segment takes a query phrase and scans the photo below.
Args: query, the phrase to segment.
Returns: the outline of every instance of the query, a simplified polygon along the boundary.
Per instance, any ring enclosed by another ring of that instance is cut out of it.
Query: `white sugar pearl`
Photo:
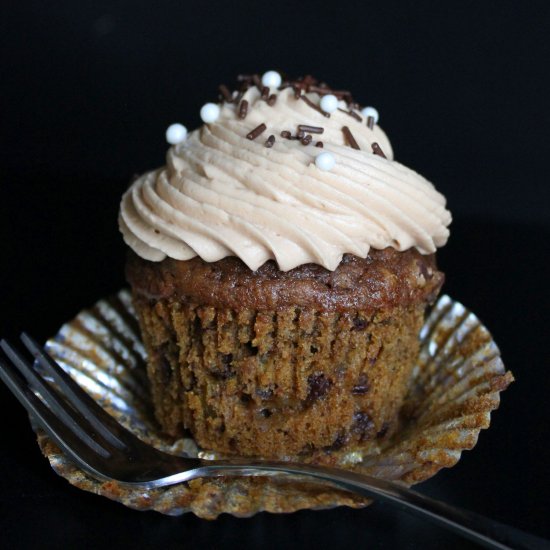
[[[379,115],[378,111],[374,107],[370,106],[364,108],[361,112],[366,118],[371,117],[373,117],[374,121],[376,125],[379,119]]]
[[[277,88],[281,85],[282,81],[282,77],[278,72],[274,71],[268,71],[263,74],[261,81],[263,86],[266,86],[272,88]]]
[[[204,123],[211,123],[215,122],[218,118],[220,114],[220,109],[218,105],[213,103],[207,103],[201,108],[200,112],[200,116]]]
[[[166,133],[166,140],[169,144],[174,145],[182,142],[186,139],[187,135],[187,128],[183,125],[178,123],[174,123],[167,128]]]
[[[335,164],[335,157],[331,153],[327,152],[323,152],[318,155],[315,159],[315,164],[320,170],[325,171],[331,171]]]
[[[320,107],[324,112],[331,113],[337,110],[338,106],[338,99],[335,95],[329,94],[323,96],[320,101]]]

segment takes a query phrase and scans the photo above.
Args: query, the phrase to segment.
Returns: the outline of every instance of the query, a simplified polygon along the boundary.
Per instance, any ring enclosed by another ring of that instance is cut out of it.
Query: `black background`
[[[194,129],[202,103],[217,98],[217,84],[231,84],[237,74],[279,69],[293,75],[312,73],[335,87],[350,89],[359,102],[377,106],[398,160],[430,178],[447,197],[454,219],[449,243],[439,254],[439,264],[447,274],[446,292],[472,309],[489,327],[517,381],[503,396],[502,404],[474,451],[465,453],[458,465],[418,487],[422,492],[550,538],[548,465],[550,461],[548,384],[549,238],[549,127],[550,3],[546,2],[271,2],[25,2],[2,2],[0,15],[1,71],[0,334],[12,338],[23,328],[43,341],[80,310],[123,286],[124,247],[115,223],[120,197],[132,175],[162,164],[166,148],[164,129],[176,120]],[[470,546],[457,537],[381,504],[362,510],[305,511],[286,516],[262,514],[247,520],[224,516],[212,523],[189,516],[177,518],[132,511],[119,504],[80,491],[56,476],[38,450],[24,412],[4,387],[0,387],[0,414],[5,434],[0,455],[0,534],[7,547],[212,547],[231,546],[277,548],[285,547],[460,548]]]

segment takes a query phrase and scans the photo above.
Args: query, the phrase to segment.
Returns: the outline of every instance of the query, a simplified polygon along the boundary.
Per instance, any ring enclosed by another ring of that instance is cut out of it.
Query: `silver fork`
[[[222,476],[249,476],[283,474],[305,476],[311,480],[367,497],[389,502],[450,529],[488,548],[550,548],[550,542],[467,511],[455,508],[411,490],[401,484],[344,470],[321,466],[238,458],[221,461],[210,461],[166,454],[141,441],[101,408],[31,337],[23,333],[21,339],[36,361],[29,359],[4,339],[0,345],[10,362],[0,361],[0,376],[37,423],[77,466],[98,480],[113,480],[133,488],[154,488],[186,482],[196,478]]]

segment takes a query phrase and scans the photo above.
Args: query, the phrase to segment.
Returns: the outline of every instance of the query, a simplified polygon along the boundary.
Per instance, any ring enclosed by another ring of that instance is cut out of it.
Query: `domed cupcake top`
[[[158,262],[168,256],[178,261],[198,256],[211,263],[227,256],[237,256],[253,271],[272,258],[283,272],[305,263],[315,263],[333,271],[347,252],[365,258],[371,248],[405,250],[414,247],[426,255],[446,243],[451,216],[445,207],[445,200],[425,178],[393,160],[392,146],[377,123],[378,113],[373,107],[361,111],[348,92],[333,90],[309,77],[278,85],[275,75],[266,73],[263,79],[256,75],[241,78],[240,90],[232,92],[222,85],[222,103],[205,105],[201,111],[206,124],[189,134],[171,131],[172,142],[182,139],[168,151],[166,167],[145,174],[133,183],[122,199],[119,222],[125,241],[140,257]]]

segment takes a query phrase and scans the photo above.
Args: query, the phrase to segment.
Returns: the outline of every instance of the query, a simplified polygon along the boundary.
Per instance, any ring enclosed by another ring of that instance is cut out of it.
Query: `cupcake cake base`
[[[348,255],[334,272],[309,264],[284,273],[268,263],[254,273],[235,257],[208,264],[197,258],[186,262],[167,261],[156,264],[131,256],[126,270],[133,289],[134,300],[148,357],[148,372],[157,419],[166,433],[177,438],[188,428],[199,445],[226,454],[275,458],[298,455],[306,456],[390,437],[398,427],[399,414],[418,351],[418,337],[427,305],[435,298],[443,280],[431,256],[424,256],[412,250],[402,253],[390,249],[372,252],[365,260]]]

